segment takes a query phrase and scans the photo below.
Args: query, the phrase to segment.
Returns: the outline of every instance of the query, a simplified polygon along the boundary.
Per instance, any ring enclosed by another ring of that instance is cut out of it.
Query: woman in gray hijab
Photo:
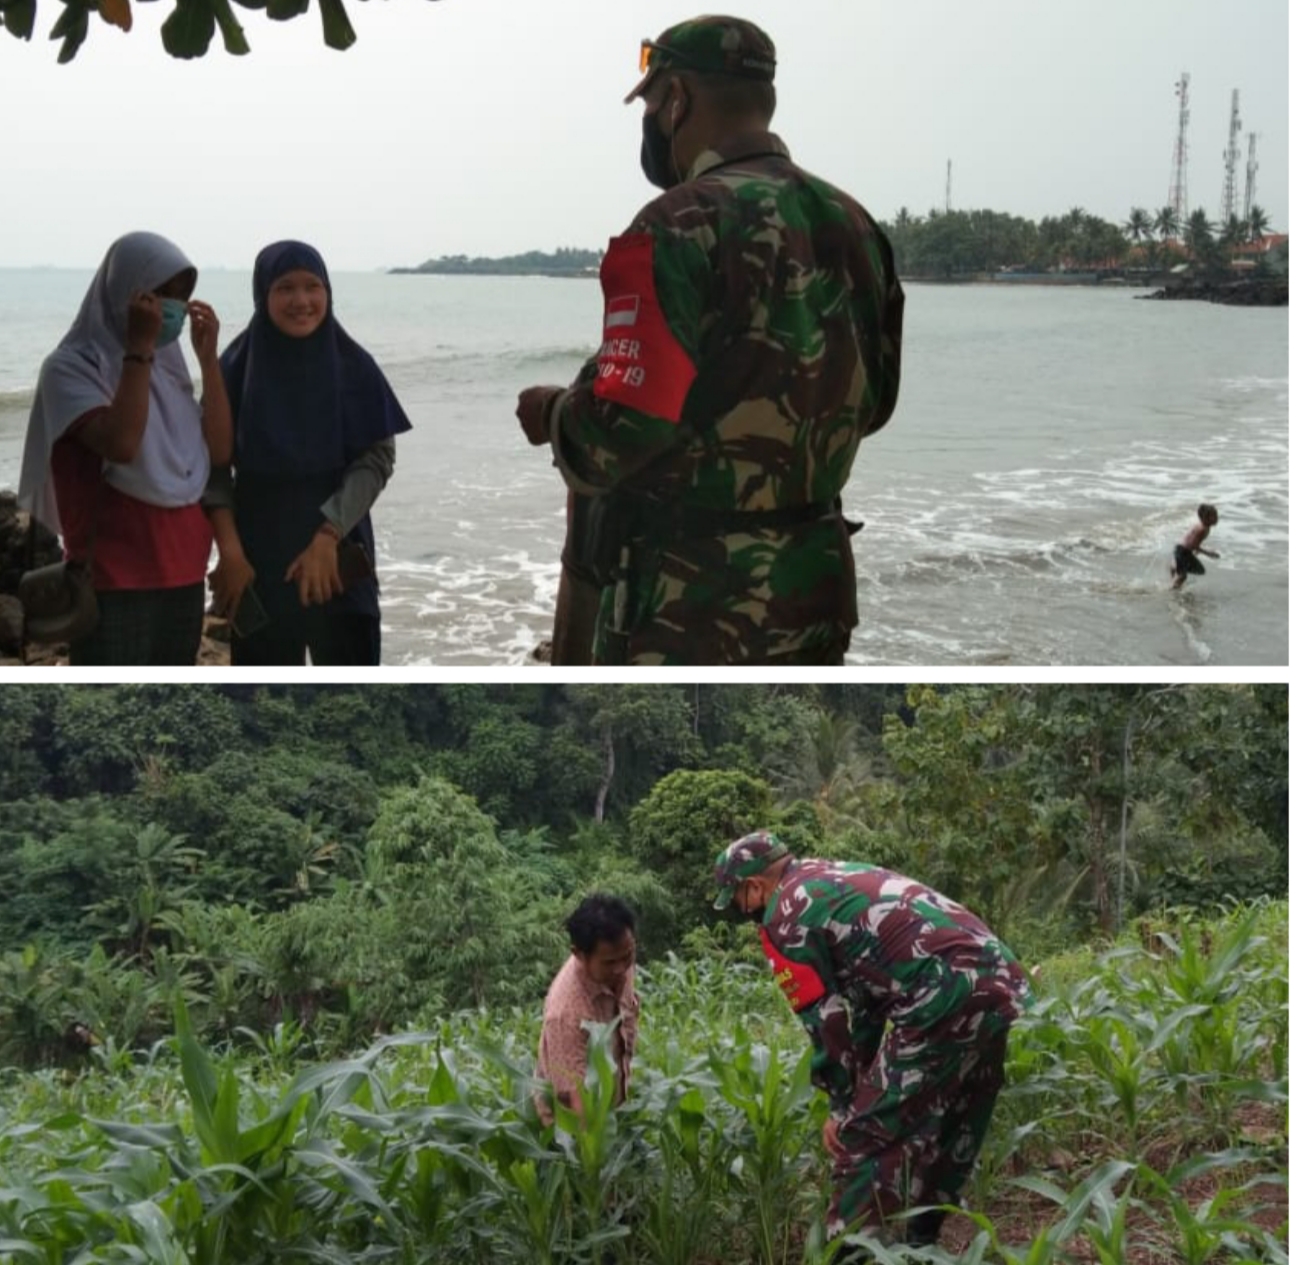
[[[194,665],[200,642],[205,597],[204,580],[215,531],[200,503],[212,463],[231,460],[232,419],[217,356],[219,323],[211,306],[192,299],[198,271],[174,244],[157,234],[135,231],[112,243],[67,334],[42,366],[29,422],[20,483],[20,502],[62,538],[66,557],[89,563],[101,617],[94,631],[69,647],[73,665]],[[202,371],[202,402],[197,402],[178,338],[189,317],[192,344]]]

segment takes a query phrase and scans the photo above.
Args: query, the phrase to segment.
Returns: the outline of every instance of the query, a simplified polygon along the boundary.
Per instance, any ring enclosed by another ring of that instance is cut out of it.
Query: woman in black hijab
[[[222,549],[223,561],[211,580],[218,609],[233,614],[233,665],[304,665],[306,649],[314,665],[377,665],[380,661],[380,620],[373,534],[369,511],[394,469],[394,436],[411,428],[406,415],[374,359],[347,335],[333,315],[330,281],[321,255],[307,244],[284,240],[261,250],[254,269],[255,315],[220,358],[232,407],[235,441],[232,470],[221,472],[206,500],[232,505],[239,549]]]

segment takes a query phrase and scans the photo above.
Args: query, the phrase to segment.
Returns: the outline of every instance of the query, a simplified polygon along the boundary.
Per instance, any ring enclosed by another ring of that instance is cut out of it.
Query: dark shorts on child
[[[1174,561],[1173,568],[1176,575],[1183,576],[1187,574],[1201,575],[1205,574],[1205,569],[1192,550],[1178,543],[1174,550]]]

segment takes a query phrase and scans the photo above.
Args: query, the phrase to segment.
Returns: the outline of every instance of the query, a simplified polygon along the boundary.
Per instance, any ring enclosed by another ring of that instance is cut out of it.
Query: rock
[[[24,622],[24,608],[15,596],[0,593],[0,654],[12,656],[21,654]]]
[[[28,569],[59,561],[63,555],[57,538],[38,522],[36,530],[34,558],[29,561],[28,551],[29,515],[18,508],[17,497],[13,491],[0,491],[0,594],[15,594],[22,574]]]
[[[1202,300],[1226,305],[1247,306],[1287,306],[1289,301],[1289,282],[1282,278],[1246,278],[1218,283],[1188,280],[1170,285],[1146,295],[1136,295],[1137,299]]]

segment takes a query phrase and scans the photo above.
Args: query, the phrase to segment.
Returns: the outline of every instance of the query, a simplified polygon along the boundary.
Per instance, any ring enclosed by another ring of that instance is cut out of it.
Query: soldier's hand
[[[516,414],[524,434],[531,445],[538,446],[547,443],[549,439],[549,419],[551,408],[556,397],[564,389],[556,386],[534,386],[523,390],[519,396]]]

